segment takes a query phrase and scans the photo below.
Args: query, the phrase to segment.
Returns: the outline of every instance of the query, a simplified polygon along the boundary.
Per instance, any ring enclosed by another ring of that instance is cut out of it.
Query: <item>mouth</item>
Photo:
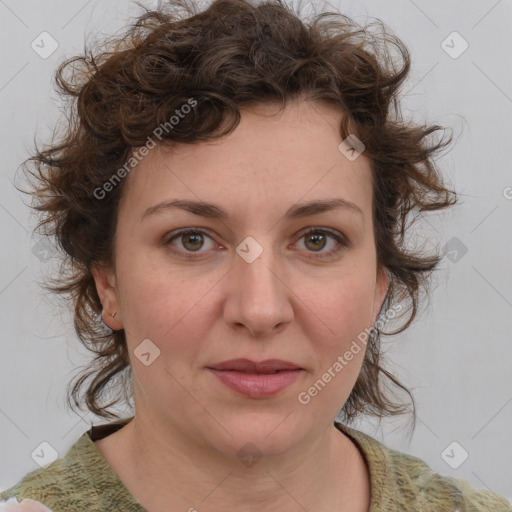
[[[301,370],[302,368],[292,362],[275,359],[271,359],[258,362],[246,359],[236,359],[232,360],[226,361],[208,367],[208,368],[221,371],[233,371],[256,374],[272,374],[284,371]]]
[[[283,391],[295,382],[304,371],[304,369],[292,362],[274,359],[257,362],[246,359],[236,359],[213,365],[207,368],[210,372],[218,378],[220,382],[232,390],[240,394],[253,398],[267,398],[275,395]]]

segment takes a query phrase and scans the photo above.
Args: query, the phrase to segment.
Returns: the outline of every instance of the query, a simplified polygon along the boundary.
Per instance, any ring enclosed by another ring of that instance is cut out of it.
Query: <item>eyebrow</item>
[[[218,206],[208,202],[176,199],[169,201],[164,201],[146,209],[141,217],[141,221],[150,216],[167,211],[175,209],[181,209],[206,218],[211,218],[225,220],[229,217],[229,212]],[[361,209],[354,203],[341,198],[335,198],[331,199],[318,200],[292,205],[285,214],[284,218],[288,219],[305,217],[337,209],[343,209],[347,211],[356,213],[364,219],[364,215]]]

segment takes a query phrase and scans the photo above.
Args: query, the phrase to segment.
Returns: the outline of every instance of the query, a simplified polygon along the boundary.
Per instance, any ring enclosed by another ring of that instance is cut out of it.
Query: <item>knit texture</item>
[[[360,450],[369,468],[371,483],[371,512],[512,512],[512,507],[505,498],[488,490],[476,489],[466,480],[436,474],[422,459],[388,448],[371,436],[335,421],[337,428],[351,438]],[[25,498],[37,500],[56,512],[102,512],[106,511],[145,512],[144,508],[130,493],[97,448],[94,442],[118,430],[133,418],[92,427],[77,440],[63,457],[44,467],[27,474],[15,485],[0,494],[0,501],[15,497],[20,501]]]

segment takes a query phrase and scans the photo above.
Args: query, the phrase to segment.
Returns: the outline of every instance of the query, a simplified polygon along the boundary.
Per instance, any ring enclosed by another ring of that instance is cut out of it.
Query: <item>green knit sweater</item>
[[[337,422],[336,427],[352,439],[361,451],[368,465],[371,481],[371,512],[512,512],[512,507],[505,498],[490,491],[476,489],[466,480],[439,475],[419,458],[388,448],[378,441],[364,433]],[[93,427],[82,435],[68,451],[65,456],[44,467],[27,474],[20,482],[0,494],[0,501],[15,497],[21,502],[25,497],[40,501],[54,512],[145,512],[144,508],[130,493],[96,447],[94,441],[105,437],[119,429],[133,418]]]

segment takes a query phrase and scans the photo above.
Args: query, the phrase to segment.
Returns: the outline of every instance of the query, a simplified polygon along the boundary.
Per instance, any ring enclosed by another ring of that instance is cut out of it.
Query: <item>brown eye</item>
[[[183,254],[187,257],[194,257],[203,255],[207,250],[201,250],[205,245],[205,239],[212,240],[212,244],[210,248],[214,246],[212,238],[202,230],[198,229],[189,228],[179,231],[166,241],[165,244],[171,246],[175,251]],[[180,243],[176,248],[175,241]]]
[[[204,242],[202,234],[194,233],[187,233],[181,235],[182,245],[188,250],[192,251],[196,251],[201,248]]]
[[[316,228],[310,230],[302,235],[307,252],[317,253],[319,254],[314,254],[309,258],[328,258],[334,256],[342,249],[349,246],[349,243],[343,235],[332,232],[329,230]],[[325,247],[329,245],[329,238],[336,243],[331,243],[332,249],[321,252]]]
[[[323,249],[326,245],[326,235],[321,232],[310,232],[305,235],[305,245],[309,248],[314,251]]]

